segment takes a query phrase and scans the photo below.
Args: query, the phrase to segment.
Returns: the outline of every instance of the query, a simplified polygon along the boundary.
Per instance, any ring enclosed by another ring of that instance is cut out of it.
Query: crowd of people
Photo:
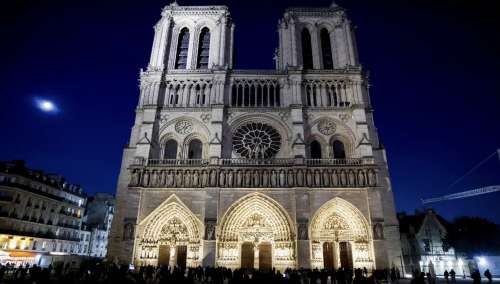
[[[120,266],[110,263],[82,263],[77,270],[68,264],[64,265],[49,266],[43,268],[36,265],[28,266],[0,265],[0,283],[34,283],[38,284],[51,283],[62,283],[66,284],[79,283],[115,283],[126,284],[130,283],[147,284],[179,283],[200,284],[205,283],[224,284],[241,283],[278,284],[282,283],[299,284],[380,284],[385,283],[398,284],[400,277],[399,269],[383,270],[376,270],[370,273],[366,268],[360,269],[294,269],[262,271],[247,269],[231,269],[219,267],[200,267],[183,269],[179,267],[170,267],[164,266],[158,267],[148,266],[135,269],[128,266]],[[436,278],[432,274],[415,271],[410,284],[436,284]],[[452,270],[444,275],[446,282],[456,283],[455,272]],[[474,284],[481,282],[481,275],[474,271],[471,275]],[[484,275],[491,281],[491,274],[488,270]]]
[[[73,268],[68,264],[64,265],[51,266],[43,268],[36,265],[27,265],[23,266],[5,265],[0,266],[0,283],[34,283],[38,284],[51,283],[62,283],[66,284],[77,283],[118,283],[122,284],[133,283],[147,284],[178,283],[206,283],[223,284],[242,283],[277,284],[281,283],[302,284],[372,284],[393,282],[399,277],[399,273],[396,269],[375,271],[369,275],[367,268],[354,270],[341,268],[336,270],[330,269],[288,269],[284,271],[275,270],[263,271],[248,269],[231,269],[219,267],[200,267],[183,269],[179,267],[170,267],[164,266],[158,267],[148,266],[135,269],[128,266],[120,266],[109,263],[83,263],[78,270]]]

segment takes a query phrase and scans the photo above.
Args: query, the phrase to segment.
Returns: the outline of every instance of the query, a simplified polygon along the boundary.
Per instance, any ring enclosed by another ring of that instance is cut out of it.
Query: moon
[[[36,99],[36,101],[35,101],[37,106],[42,112],[51,113],[55,113],[59,110],[58,109],[54,102],[51,101],[46,99]]]

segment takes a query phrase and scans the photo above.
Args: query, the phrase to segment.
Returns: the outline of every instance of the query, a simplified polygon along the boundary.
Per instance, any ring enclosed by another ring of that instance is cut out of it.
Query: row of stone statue
[[[169,170],[149,168],[136,168],[131,170],[131,177],[130,186],[137,187],[169,187],[174,188],[207,187],[250,187],[254,188],[265,187],[364,187],[368,186],[372,187],[377,185],[377,178],[376,169],[372,168],[350,169],[313,169],[309,168],[299,169],[285,169],[279,170],[246,168],[248,169],[183,169]]]

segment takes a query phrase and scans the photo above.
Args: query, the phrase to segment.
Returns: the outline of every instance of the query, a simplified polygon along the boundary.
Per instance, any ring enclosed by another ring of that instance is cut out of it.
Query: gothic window
[[[321,144],[317,141],[315,140],[311,142],[310,147],[310,154],[312,159],[321,159],[322,157],[322,153]]]
[[[255,159],[270,158],[274,157],[279,152],[281,144],[281,135],[272,127],[266,124],[260,123],[249,123],[238,128],[233,134],[233,150],[243,157]]]
[[[187,61],[189,45],[189,31],[187,28],[183,28],[180,32],[179,35],[177,49],[177,54],[176,58],[175,67],[177,69],[186,69],[187,67]]]
[[[330,37],[329,33],[327,29],[323,28],[320,35],[321,39],[321,45],[323,61],[323,68],[326,69],[333,69],[333,64],[332,53]]]
[[[199,42],[198,55],[197,68],[200,69],[207,69],[208,67],[209,54],[210,40],[210,33],[209,29],[205,27],[206,28],[203,28],[200,34]]]
[[[176,141],[172,139],[171,139],[166,142],[165,147],[164,155],[164,159],[176,159],[177,157],[177,148],[178,146]]]
[[[202,157],[202,143],[200,140],[196,139],[195,139],[191,141],[190,142],[188,148],[188,159],[201,159]]]
[[[302,48],[303,68],[306,69],[313,69],[313,59],[312,50],[311,37],[309,32],[307,28],[302,29]]]
[[[333,143],[333,158],[338,159],[345,159],[346,157],[346,155],[344,143],[338,140],[335,140]]]

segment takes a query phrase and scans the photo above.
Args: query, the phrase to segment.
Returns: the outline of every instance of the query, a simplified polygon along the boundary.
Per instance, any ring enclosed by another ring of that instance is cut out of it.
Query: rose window
[[[233,134],[233,150],[241,156],[243,157],[255,159],[262,158],[271,158],[279,152],[281,144],[281,135],[272,127],[266,124],[260,123],[251,123],[239,127]]]

